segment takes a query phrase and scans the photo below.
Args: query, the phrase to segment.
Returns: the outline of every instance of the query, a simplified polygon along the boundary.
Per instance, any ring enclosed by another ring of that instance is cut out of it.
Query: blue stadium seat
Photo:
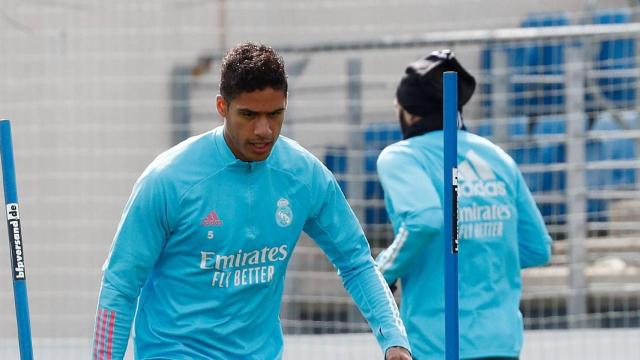
[[[365,222],[368,224],[385,224],[389,222],[388,213],[383,205],[372,205],[365,208]],[[374,199],[384,199],[384,193],[380,182],[376,179],[367,179],[365,182],[365,199],[369,200]],[[376,161],[381,150],[373,149],[369,149],[365,151],[365,171],[366,175],[371,176],[377,173]]]
[[[547,82],[513,81],[510,86],[510,92],[514,95],[509,104],[509,114],[514,115],[538,116],[561,113],[564,109],[564,82]],[[564,74],[565,46],[562,42],[550,44],[540,45],[533,43],[507,49],[507,63],[514,75],[538,76],[559,75]],[[569,17],[563,13],[542,13],[540,14],[532,14],[521,23],[521,27],[538,27],[561,26],[569,25]]]
[[[507,109],[509,116],[521,116],[534,117],[551,114],[558,114],[563,112],[565,99],[564,83],[560,81],[551,81],[545,77],[561,76],[564,72],[565,52],[565,42],[560,42],[540,44],[535,42],[530,42],[511,47],[491,45],[480,51],[480,69],[483,81],[479,83],[478,90],[481,106],[481,117],[486,118],[494,117],[492,96],[493,88],[491,73],[494,63],[493,56],[505,53],[509,75],[508,91],[513,96],[508,100]],[[522,27],[534,27],[565,26],[571,24],[566,13],[538,13],[529,15],[521,24]]]
[[[376,177],[377,173],[376,164],[378,156],[381,150],[388,145],[402,139],[402,134],[398,122],[386,122],[384,123],[375,123],[368,126],[364,132],[365,149],[364,168],[366,175],[373,178],[365,180],[365,192],[364,196],[366,200],[378,199],[381,200],[385,197],[382,188]],[[384,205],[372,205],[365,207],[365,224],[385,224],[389,222],[388,215]]]
[[[634,38],[623,39],[607,40],[601,42],[595,60],[596,65],[594,69],[599,71],[632,69],[636,69],[636,46]],[[605,76],[598,79],[597,82],[599,89],[604,98],[612,102],[616,108],[628,108],[635,105],[636,97],[636,77],[632,74],[614,74],[611,76]],[[595,12],[592,20],[594,24],[619,24],[631,22],[631,13],[630,9],[615,9],[613,10],[600,10]],[[592,94],[587,94],[587,104],[591,104],[593,99]],[[595,108],[587,110],[602,110]]]
[[[491,120],[483,120],[479,121],[476,121],[466,124],[469,131],[475,134],[485,137],[491,137],[493,134],[493,126]]]
[[[326,149],[324,160],[325,165],[338,179],[338,183],[346,197],[348,194],[348,184],[346,180],[340,179],[340,175],[345,175],[347,172],[347,165],[346,147],[339,147],[331,146]]]
[[[493,66],[493,52],[495,51],[490,45],[489,47],[482,49],[480,55],[480,77],[477,78],[478,82],[478,96],[480,97],[481,117],[486,119],[491,118],[494,116],[492,109],[493,105],[493,100],[490,98],[493,91],[491,73]]]
[[[521,142],[522,146],[514,146],[508,151],[519,165],[533,164],[557,164],[566,162],[565,145],[561,141],[555,142],[542,141],[547,135],[565,134],[565,122],[562,117],[554,116],[541,116],[536,123],[530,124],[525,116],[511,119],[509,123],[509,135],[512,142],[517,144]],[[564,192],[566,187],[566,175],[564,171],[526,171],[523,175],[532,193]],[[538,202],[538,206],[549,223],[563,223],[566,212],[566,203],[542,203]]]
[[[365,128],[363,133],[364,141],[364,150],[365,154],[363,166],[365,175],[369,177],[364,181],[364,194],[363,194],[365,200],[377,199],[382,200],[384,196],[382,188],[377,178],[377,173],[376,164],[378,156],[381,150],[388,145],[403,139],[399,126],[396,122],[388,122],[386,123],[375,123],[370,125]],[[339,184],[346,195],[348,195],[349,183],[345,180],[341,180],[339,176],[348,173],[348,159],[346,155],[346,147],[328,147],[325,154],[324,163],[336,176]],[[387,212],[381,201],[379,205],[372,205],[366,206],[364,210],[365,219],[365,224],[385,224],[389,221]]]
[[[516,146],[510,149],[510,154],[518,164],[548,164],[561,163],[565,162],[565,147],[563,143],[558,142],[536,141],[544,139],[545,135],[561,134],[565,133],[565,123],[562,117],[541,117],[529,130],[527,120],[523,118],[516,118],[510,122],[509,133],[512,141],[518,142],[520,140],[525,139],[522,146]],[[538,192],[561,191],[565,189],[565,174],[562,172],[542,171],[544,172],[528,172],[524,174],[526,180],[532,192]]]
[[[373,123],[365,128],[364,133],[365,148],[377,149],[380,150],[389,144],[401,140],[402,136],[398,123]]]
[[[637,158],[636,139],[598,139],[590,141],[587,145],[587,149],[586,156],[588,161],[625,160],[632,160]],[[617,188],[622,188],[633,189],[636,183],[636,169],[607,169],[605,170],[589,170],[587,174],[587,187],[591,190],[597,190]],[[614,130],[620,131],[624,129],[609,114],[604,114],[597,119],[591,130],[599,130],[603,131]]]
[[[634,74],[614,73],[606,77],[606,71],[632,70],[636,68],[636,49],[635,40],[631,38],[626,39],[604,40],[599,45],[595,60],[595,70],[602,72],[596,83],[597,89],[602,97],[618,110],[635,107],[637,82]],[[636,158],[635,140],[630,139],[602,139],[588,142],[586,152],[587,161],[598,161],[632,159]],[[594,190],[632,188],[636,181],[636,169],[608,169],[606,170],[588,170],[587,175],[587,189]],[[593,122],[591,130],[623,130],[607,113],[597,115],[606,109],[603,104],[595,103],[593,94],[587,92],[585,104]],[[631,22],[631,9],[615,9],[613,10],[600,10],[595,12],[592,19],[594,24],[619,24]],[[588,221],[607,221],[606,212],[609,205],[609,201],[601,199],[588,199]]]
[[[491,138],[493,135],[493,128],[492,119],[485,119],[483,120],[465,122],[467,127],[468,131],[483,137]],[[514,117],[508,120],[508,134],[510,138],[526,136],[528,132],[527,127],[527,121],[526,117]]]

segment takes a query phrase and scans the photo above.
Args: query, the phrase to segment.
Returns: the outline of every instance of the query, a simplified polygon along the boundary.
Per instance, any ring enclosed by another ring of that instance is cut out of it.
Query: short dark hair
[[[270,87],[276,90],[283,90],[286,97],[288,86],[284,62],[280,55],[272,48],[263,44],[257,44],[248,42],[238,44],[227,52],[222,60],[221,69],[220,92],[225,101],[230,102],[243,92],[251,92],[264,89]]]

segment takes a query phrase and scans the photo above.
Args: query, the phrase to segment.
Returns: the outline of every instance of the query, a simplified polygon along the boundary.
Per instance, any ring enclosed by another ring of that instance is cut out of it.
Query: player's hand
[[[386,352],[385,360],[412,360],[412,357],[407,349],[400,347],[390,347]]]

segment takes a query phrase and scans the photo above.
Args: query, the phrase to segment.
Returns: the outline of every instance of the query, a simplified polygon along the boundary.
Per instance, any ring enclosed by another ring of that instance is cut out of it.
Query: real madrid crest
[[[280,198],[277,202],[277,207],[275,215],[275,219],[277,224],[281,227],[287,227],[292,223],[293,215],[292,211],[289,205],[289,201],[284,198]]]

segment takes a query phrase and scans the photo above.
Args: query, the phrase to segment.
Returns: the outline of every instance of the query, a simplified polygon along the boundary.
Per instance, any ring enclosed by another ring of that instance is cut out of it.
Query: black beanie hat
[[[396,97],[399,104],[408,112],[414,115],[425,117],[434,114],[442,114],[443,88],[442,78],[445,71],[456,71],[458,75],[458,110],[462,110],[463,106],[469,101],[474,92],[476,84],[474,77],[465,70],[457,60],[451,50],[433,51],[430,55],[408,65],[396,91]]]

